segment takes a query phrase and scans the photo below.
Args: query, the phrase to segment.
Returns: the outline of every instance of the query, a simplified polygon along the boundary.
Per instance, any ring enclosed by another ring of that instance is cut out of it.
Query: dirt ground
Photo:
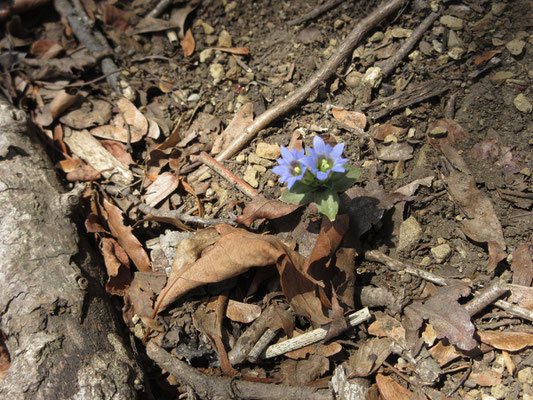
[[[207,287],[202,285],[165,310],[157,321],[149,315],[181,240],[207,225],[185,219],[156,216],[155,209],[232,223],[251,199],[236,184],[211,171],[194,180],[191,175],[200,165],[198,154],[223,147],[249,123],[298,89],[333,55],[355,25],[379,6],[375,1],[343,2],[307,22],[288,24],[324,2],[228,1],[179,2],[163,10],[155,23],[144,18],[154,7],[153,1],[81,1],[110,46],[107,54],[86,61],[76,57],[85,49],[50,3],[3,22],[6,35],[1,41],[2,89],[14,103],[32,113],[68,190],[80,182],[89,182],[81,218],[104,255],[106,266],[119,263],[107,288],[123,308],[124,318],[141,349],[148,339],[210,376],[234,373],[263,381],[331,389],[333,374],[348,391],[362,386],[368,399],[441,398],[468,399],[533,399],[533,331],[530,320],[493,304],[498,298],[532,313],[533,245],[533,125],[532,112],[533,46],[531,1],[413,1],[373,27],[335,72],[308,95],[306,100],[261,130],[251,142],[222,164],[266,199],[278,199],[284,187],[271,170],[279,156],[279,145],[310,147],[316,134],[330,143],[345,143],[344,157],[362,172],[354,190],[347,191],[343,204],[351,222],[343,241],[325,257],[350,268],[352,292],[338,292],[344,314],[369,305],[372,319],[306,351],[227,367],[222,360],[254,319],[247,314],[216,322],[221,296],[265,310],[268,305],[288,297],[275,269],[245,270],[221,281],[206,276]],[[313,206],[237,225],[251,233],[270,234],[303,257],[311,257],[321,226],[321,216]],[[67,139],[69,132],[86,129],[125,165],[132,177],[124,184],[103,173],[104,168]],[[185,398],[188,383],[174,377],[146,358],[156,398]],[[461,323],[452,314],[498,277],[512,285]],[[385,68],[407,39],[431,12],[438,13],[412,49],[386,76],[374,80],[367,72],[374,67]],[[145,252],[136,258],[115,232],[104,196],[115,204]],[[370,249],[447,280],[450,290],[443,295],[433,282],[384,263],[367,254]],[[100,65],[109,56],[124,76],[122,88],[132,105],[122,108]],[[296,312],[293,331],[302,333],[320,325]],[[76,99],[58,110],[47,107],[61,89]],[[139,128],[137,112],[146,118],[149,127]],[[469,288],[459,294],[450,288],[457,283]],[[142,257],[149,257],[147,271],[139,267]],[[458,354],[448,359],[439,346]],[[413,312],[423,319],[418,327],[411,317]],[[139,276],[157,274],[149,284]],[[387,323],[405,331],[399,337]],[[498,339],[487,339],[486,332],[497,332]],[[470,320],[474,331],[463,338]],[[477,341],[474,347],[463,344],[467,339]],[[439,327],[439,319],[454,328]],[[230,133],[229,123],[241,124]],[[144,212],[139,201],[152,207]],[[127,265],[125,276],[116,271]],[[337,394],[337,398],[363,398]],[[163,27],[169,20],[174,29]]]

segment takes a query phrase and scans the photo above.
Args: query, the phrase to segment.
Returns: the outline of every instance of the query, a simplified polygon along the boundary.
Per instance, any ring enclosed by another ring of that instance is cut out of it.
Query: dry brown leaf
[[[412,349],[418,337],[418,331],[421,327],[424,320],[429,320],[436,332],[438,338],[446,337],[451,343],[464,350],[471,350],[477,346],[477,342],[473,338],[476,329],[470,320],[470,316],[463,306],[457,302],[457,298],[466,296],[470,293],[470,289],[467,284],[460,283],[456,283],[445,287],[438,288],[432,296],[424,302],[419,301],[412,304],[405,308],[404,315],[403,325],[406,330],[406,338]]]
[[[498,372],[490,369],[483,371],[474,371],[468,376],[468,380],[471,381],[480,386],[487,387],[495,386],[501,384],[502,374]]]
[[[320,355],[328,358],[334,355],[339,353],[343,347],[338,342],[333,342],[326,345],[320,343],[316,344],[309,345],[304,347],[284,354],[287,357],[293,359],[303,359],[312,354]],[[286,340],[284,337],[281,341]]]
[[[250,52],[248,48],[244,47],[235,48],[233,47],[227,48],[229,47],[213,47],[214,50],[217,50],[230,53],[232,54],[241,55],[246,55],[250,54]]]
[[[437,361],[441,367],[458,358],[462,355],[458,353],[453,345],[444,345],[442,341],[439,341],[436,345],[429,349],[429,352],[433,358],[437,360]]]
[[[100,140],[100,142],[104,147],[107,150],[121,162],[126,166],[133,164],[135,164],[130,154],[126,150],[125,146],[121,143],[117,141],[109,140]]]
[[[280,366],[283,378],[283,383],[296,386],[304,385],[316,379],[326,372],[329,368],[329,359],[319,355],[312,355],[306,360],[285,360]]]
[[[211,151],[212,154],[218,154],[237,138],[243,135],[244,130],[253,122],[253,103],[246,103],[239,109],[227,127],[216,140]]]
[[[392,317],[387,315],[382,312],[376,312],[374,315],[376,320],[368,327],[368,333],[375,336],[382,337],[388,337],[400,344],[405,342],[405,330],[399,321]]]
[[[450,146],[463,140],[468,136],[465,131],[460,124],[453,120],[447,119],[439,119],[441,120],[436,120],[430,123],[427,130],[428,135],[435,128],[442,128],[447,130],[447,134],[443,137],[439,138],[433,138],[428,136],[428,142],[439,151],[440,151],[439,145],[444,143]]]
[[[505,257],[505,251],[506,246],[503,235],[503,231],[499,220],[494,211],[492,203],[488,196],[477,189],[475,181],[473,177],[465,173],[452,171],[448,177],[441,174],[441,178],[446,185],[450,194],[462,212],[466,214],[466,218],[459,223],[461,230],[474,241],[482,243],[488,243],[489,259],[488,271],[492,272],[500,261]]]
[[[82,93],[77,93],[73,95],[69,94],[64,90],[60,90],[56,95],[52,101],[41,108],[37,112],[35,116],[35,120],[39,125],[44,126],[48,126],[60,115],[70,107],[80,100]]]
[[[165,172],[158,176],[156,180],[147,188],[144,199],[145,203],[152,207],[154,207],[166,198],[175,191],[178,187],[179,183],[179,179],[173,174],[169,172]]]
[[[4,376],[9,368],[10,364],[10,355],[9,351],[5,342],[6,339],[4,334],[1,330],[0,333],[0,382],[2,382]]]
[[[93,136],[118,141],[124,143],[128,143],[128,137],[129,133],[127,128],[118,126],[110,125],[104,125],[91,129],[90,132]],[[133,143],[140,141],[142,139],[142,135],[133,135],[133,132],[130,137],[131,138],[130,142]]]
[[[133,234],[131,227],[124,225],[122,211],[107,200],[107,199],[103,199],[103,206],[107,214],[107,222],[112,234],[117,240],[120,245],[126,252],[140,272],[151,272],[149,257],[139,241]]]
[[[411,400],[413,396],[413,392],[405,388],[393,380],[389,377],[381,374],[376,375],[376,383],[379,391],[384,400]]]
[[[123,97],[117,101],[117,105],[121,112],[120,118],[121,122],[125,120],[125,123],[129,125],[132,136],[143,136],[147,133],[148,127],[148,121],[132,102]]]
[[[404,135],[408,129],[404,128],[398,127],[388,123],[378,126],[374,131],[372,135],[376,140],[383,141],[389,136],[398,137]]]
[[[249,227],[255,220],[260,218],[273,219],[279,218],[291,213],[301,206],[289,204],[276,200],[269,200],[261,196],[255,196],[251,202],[246,203],[243,214],[236,219],[236,222]]]
[[[99,172],[89,165],[80,165],[80,166],[70,171],[66,175],[66,179],[69,181],[90,181],[95,180],[100,178],[101,176]]]
[[[431,187],[432,182],[434,178],[433,176],[427,176],[429,177],[417,179],[408,184],[401,187],[395,190],[394,193],[398,193],[403,195],[406,196],[413,196],[420,185],[426,186],[427,187]]]
[[[128,326],[133,326],[131,318],[136,314],[144,319],[150,319],[153,314],[153,300],[157,294],[161,291],[165,284],[167,278],[164,273],[144,272],[135,272],[134,277],[130,285],[126,290],[124,296],[123,318]]]
[[[109,102],[100,100],[91,101],[90,111],[84,107],[87,104],[82,104],[81,108],[72,111],[60,117],[60,122],[74,129],[81,130],[90,128],[106,124],[109,122],[112,116],[112,106]]]
[[[334,118],[351,128],[358,130],[363,130],[366,126],[367,120],[366,115],[362,113],[357,111],[351,111],[340,108],[332,108],[331,112]]]
[[[498,331],[477,331],[481,341],[497,349],[509,351],[517,351],[529,346],[533,346],[533,334],[526,332]]]
[[[391,348],[392,340],[388,338],[372,338],[365,341],[349,359],[348,364],[351,370],[351,374],[361,377],[365,377],[370,375],[375,372],[392,352]]]
[[[51,59],[60,53],[64,49],[59,42],[53,40],[46,39],[42,40],[38,40],[33,43],[30,49],[30,53],[38,58],[43,59]]]
[[[104,11],[103,20],[104,24],[111,26],[120,31],[125,32],[130,26],[129,22],[127,18],[127,14],[122,10],[112,5],[107,3],[108,4],[104,4]]]
[[[522,244],[515,249],[512,254],[511,270],[513,271],[513,276],[512,283],[516,285],[527,286],[525,287],[531,286],[533,279],[533,244]]]
[[[511,295],[508,301],[516,304],[522,307],[533,311],[533,287],[527,287],[516,285],[511,284],[509,287],[511,291]]]
[[[106,292],[112,295],[116,295],[123,296],[125,290],[129,285],[132,279],[130,269],[128,256],[124,250],[117,241],[111,238],[103,238],[101,242],[101,250],[103,254],[108,276],[108,281],[106,285]]]
[[[185,56],[189,57],[194,53],[195,47],[195,40],[193,35],[191,29],[187,29],[187,30],[184,37],[180,42],[183,51]]]
[[[226,317],[233,321],[243,323],[251,323],[260,316],[261,312],[261,307],[257,305],[245,303],[229,299],[226,309]],[[215,311],[217,307],[218,300],[213,300],[208,303],[207,306],[211,311]]]
[[[514,376],[514,372],[516,368],[516,365],[508,352],[504,350],[503,352],[502,350],[502,358],[504,362],[506,368],[510,376]]]
[[[378,151],[377,158],[384,161],[404,161],[413,158],[413,148],[406,142],[394,143],[394,142],[387,145],[378,145]]]
[[[183,38],[185,34],[185,25],[187,18],[191,12],[195,10],[200,2],[197,0],[187,1],[187,3],[185,6],[180,8],[174,8],[171,15],[170,19],[170,23],[178,28],[178,34],[179,38]]]

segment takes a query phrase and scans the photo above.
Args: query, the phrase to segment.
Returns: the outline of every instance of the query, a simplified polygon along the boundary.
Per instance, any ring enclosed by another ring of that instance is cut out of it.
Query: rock
[[[448,51],[448,56],[453,59],[455,60],[459,60],[463,55],[465,52],[465,50],[463,48],[459,47],[455,47]]]
[[[232,47],[232,38],[230,34],[225,30],[223,30],[220,34],[218,38],[218,46],[220,47],[224,47],[228,48]]]
[[[514,73],[510,71],[499,71],[490,76],[491,83],[492,82],[497,85],[503,83],[508,79],[512,78],[514,75]]]
[[[344,21],[340,19],[336,19],[333,26],[335,30],[339,30],[344,25]]]
[[[210,25],[209,24],[202,21],[202,23],[201,24],[205,34],[208,35],[212,35],[215,31],[215,29]]]
[[[390,35],[394,38],[407,38],[411,35],[412,31],[411,29],[401,28],[395,28],[390,31]]]
[[[265,173],[267,169],[264,166],[260,165],[254,165],[252,166],[258,173],[263,174]]]
[[[420,225],[414,217],[412,215],[400,224],[399,232],[398,251],[409,250],[413,248],[419,241],[421,237],[422,233],[422,229]]]
[[[236,161],[239,162],[245,162],[247,160],[247,156],[246,155],[241,153],[242,154],[237,155],[236,157]]]
[[[526,367],[517,372],[517,377],[518,381],[531,387],[533,386],[533,368],[531,367]]]
[[[431,55],[433,48],[431,44],[425,41],[421,41],[419,44],[419,48],[422,53],[427,56]]]
[[[345,79],[347,86],[354,88],[358,87],[360,85],[361,81],[363,75],[358,71],[352,71],[347,75]]]
[[[437,138],[439,137],[443,137],[447,135],[448,131],[446,128],[439,126],[437,126],[430,131],[428,135],[431,137]]]
[[[249,184],[253,187],[256,188],[260,185],[257,179],[258,173],[258,171],[251,166],[248,166],[244,174],[244,175],[243,179]]]
[[[210,48],[208,49],[206,49],[200,52],[199,57],[200,64],[201,63],[207,63],[211,61],[214,55],[214,50]]]
[[[451,247],[447,244],[442,244],[435,247],[434,247],[430,250],[432,255],[437,263],[443,263],[450,255],[452,251]]]
[[[530,175],[531,177],[531,169],[528,167],[524,167],[526,168],[521,169],[519,172],[524,175],[529,177]]]
[[[523,50],[526,43],[523,40],[515,39],[506,43],[505,46],[510,53],[514,56],[517,56],[521,54]]]
[[[211,77],[213,78],[215,84],[216,84],[222,81],[225,77],[224,67],[220,64],[218,63],[215,63],[211,64],[209,69]]]
[[[464,48],[464,44],[462,41],[455,32],[456,31],[451,30],[449,31],[448,40],[448,48],[451,49],[456,48],[454,47]]]
[[[255,152],[257,156],[268,159],[273,160],[280,158],[281,154],[279,145],[275,144],[271,144],[263,142],[259,142],[261,143],[258,143],[256,148],[256,152]]]
[[[462,30],[464,26],[464,23],[462,19],[454,17],[450,15],[445,15],[440,18],[440,23],[450,29],[457,30]]]
[[[501,16],[503,13],[506,7],[506,5],[505,3],[497,2],[495,3],[493,3],[491,7],[491,12],[496,16]]]
[[[498,384],[498,385],[491,387],[490,391],[492,396],[499,400],[500,399],[505,399],[507,396],[508,392],[508,388],[503,384]]]
[[[361,81],[365,84],[369,84],[371,87],[376,88],[381,84],[382,77],[382,73],[380,68],[378,67],[372,67],[368,68],[364,75]]]
[[[442,53],[444,48],[442,43],[435,39],[432,40],[432,45],[434,50],[439,53]]]
[[[266,159],[260,157],[254,153],[251,153],[248,158],[248,160],[250,163],[259,165],[268,168],[273,166],[274,164],[273,162]]]
[[[526,96],[524,94],[520,93],[515,98],[513,102],[513,103],[518,110],[524,113],[529,113],[533,110],[533,106]]]
[[[380,31],[376,31],[368,40],[371,42],[377,42],[381,41],[384,37],[384,33]]]
[[[211,173],[208,171],[207,171],[199,177],[198,180],[199,181],[201,182],[209,179],[212,177]]]
[[[236,1],[232,1],[232,2],[227,3],[225,7],[225,13],[229,14],[231,12],[238,8],[238,3]]]

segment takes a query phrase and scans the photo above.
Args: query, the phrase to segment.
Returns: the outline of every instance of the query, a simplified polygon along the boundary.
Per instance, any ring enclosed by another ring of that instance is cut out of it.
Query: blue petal
[[[342,155],[344,148],[344,143],[340,143],[340,144],[335,145],[332,149],[330,153],[331,157],[336,158],[334,159],[340,158],[341,154]]]
[[[317,169],[316,175],[317,179],[322,180],[324,180],[328,178],[329,174],[329,170],[326,172],[318,171]]]
[[[283,159],[287,161],[292,161],[294,157],[293,156],[289,150],[286,147],[282,146],[281,145],[280,150],[281,154]],[[279,163],[279,158],[278,161]]]
[[[326,154],[326,145],[322,138],[321,139],[318,135],[314,137],[313,142],[314,150],[315,150],[317,154],[321,154],[322,155]]]
[[[339,165],[337,165],[332,168],[329,170],[336,172],[345,172],[345,168]]]

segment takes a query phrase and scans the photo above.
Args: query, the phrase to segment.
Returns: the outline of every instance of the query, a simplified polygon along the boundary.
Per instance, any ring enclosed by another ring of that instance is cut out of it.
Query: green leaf
[[[331,185],[331,189],[337,192],[341,192],[345,191],[354,185],[354,184],[361,174],[360,169],[353,167],[349,165],[345,165],[346,173],[334,173],[342,176],[339,177],[335,176],[332,184]]]
[[[325,215],[332,221],[334,221],[339,209],[339,198],[336,192],[331,190],[314,192],[314,201],[316,204],[318,209],[321,213]]]
[[[306,193],[296,193],[291,190],[287,189],[285,189],[282,193],[280,199],[282,201],[286,203],[299,205],[304,204],[310,203],[311,202],[313,197],[311,192],[310,191]]]
[[[300,181],[296,181],[293,185],[290,190],[291,192],[299,194],[303,194],[311,192],[314,188],[311,186],[305,184]]]

